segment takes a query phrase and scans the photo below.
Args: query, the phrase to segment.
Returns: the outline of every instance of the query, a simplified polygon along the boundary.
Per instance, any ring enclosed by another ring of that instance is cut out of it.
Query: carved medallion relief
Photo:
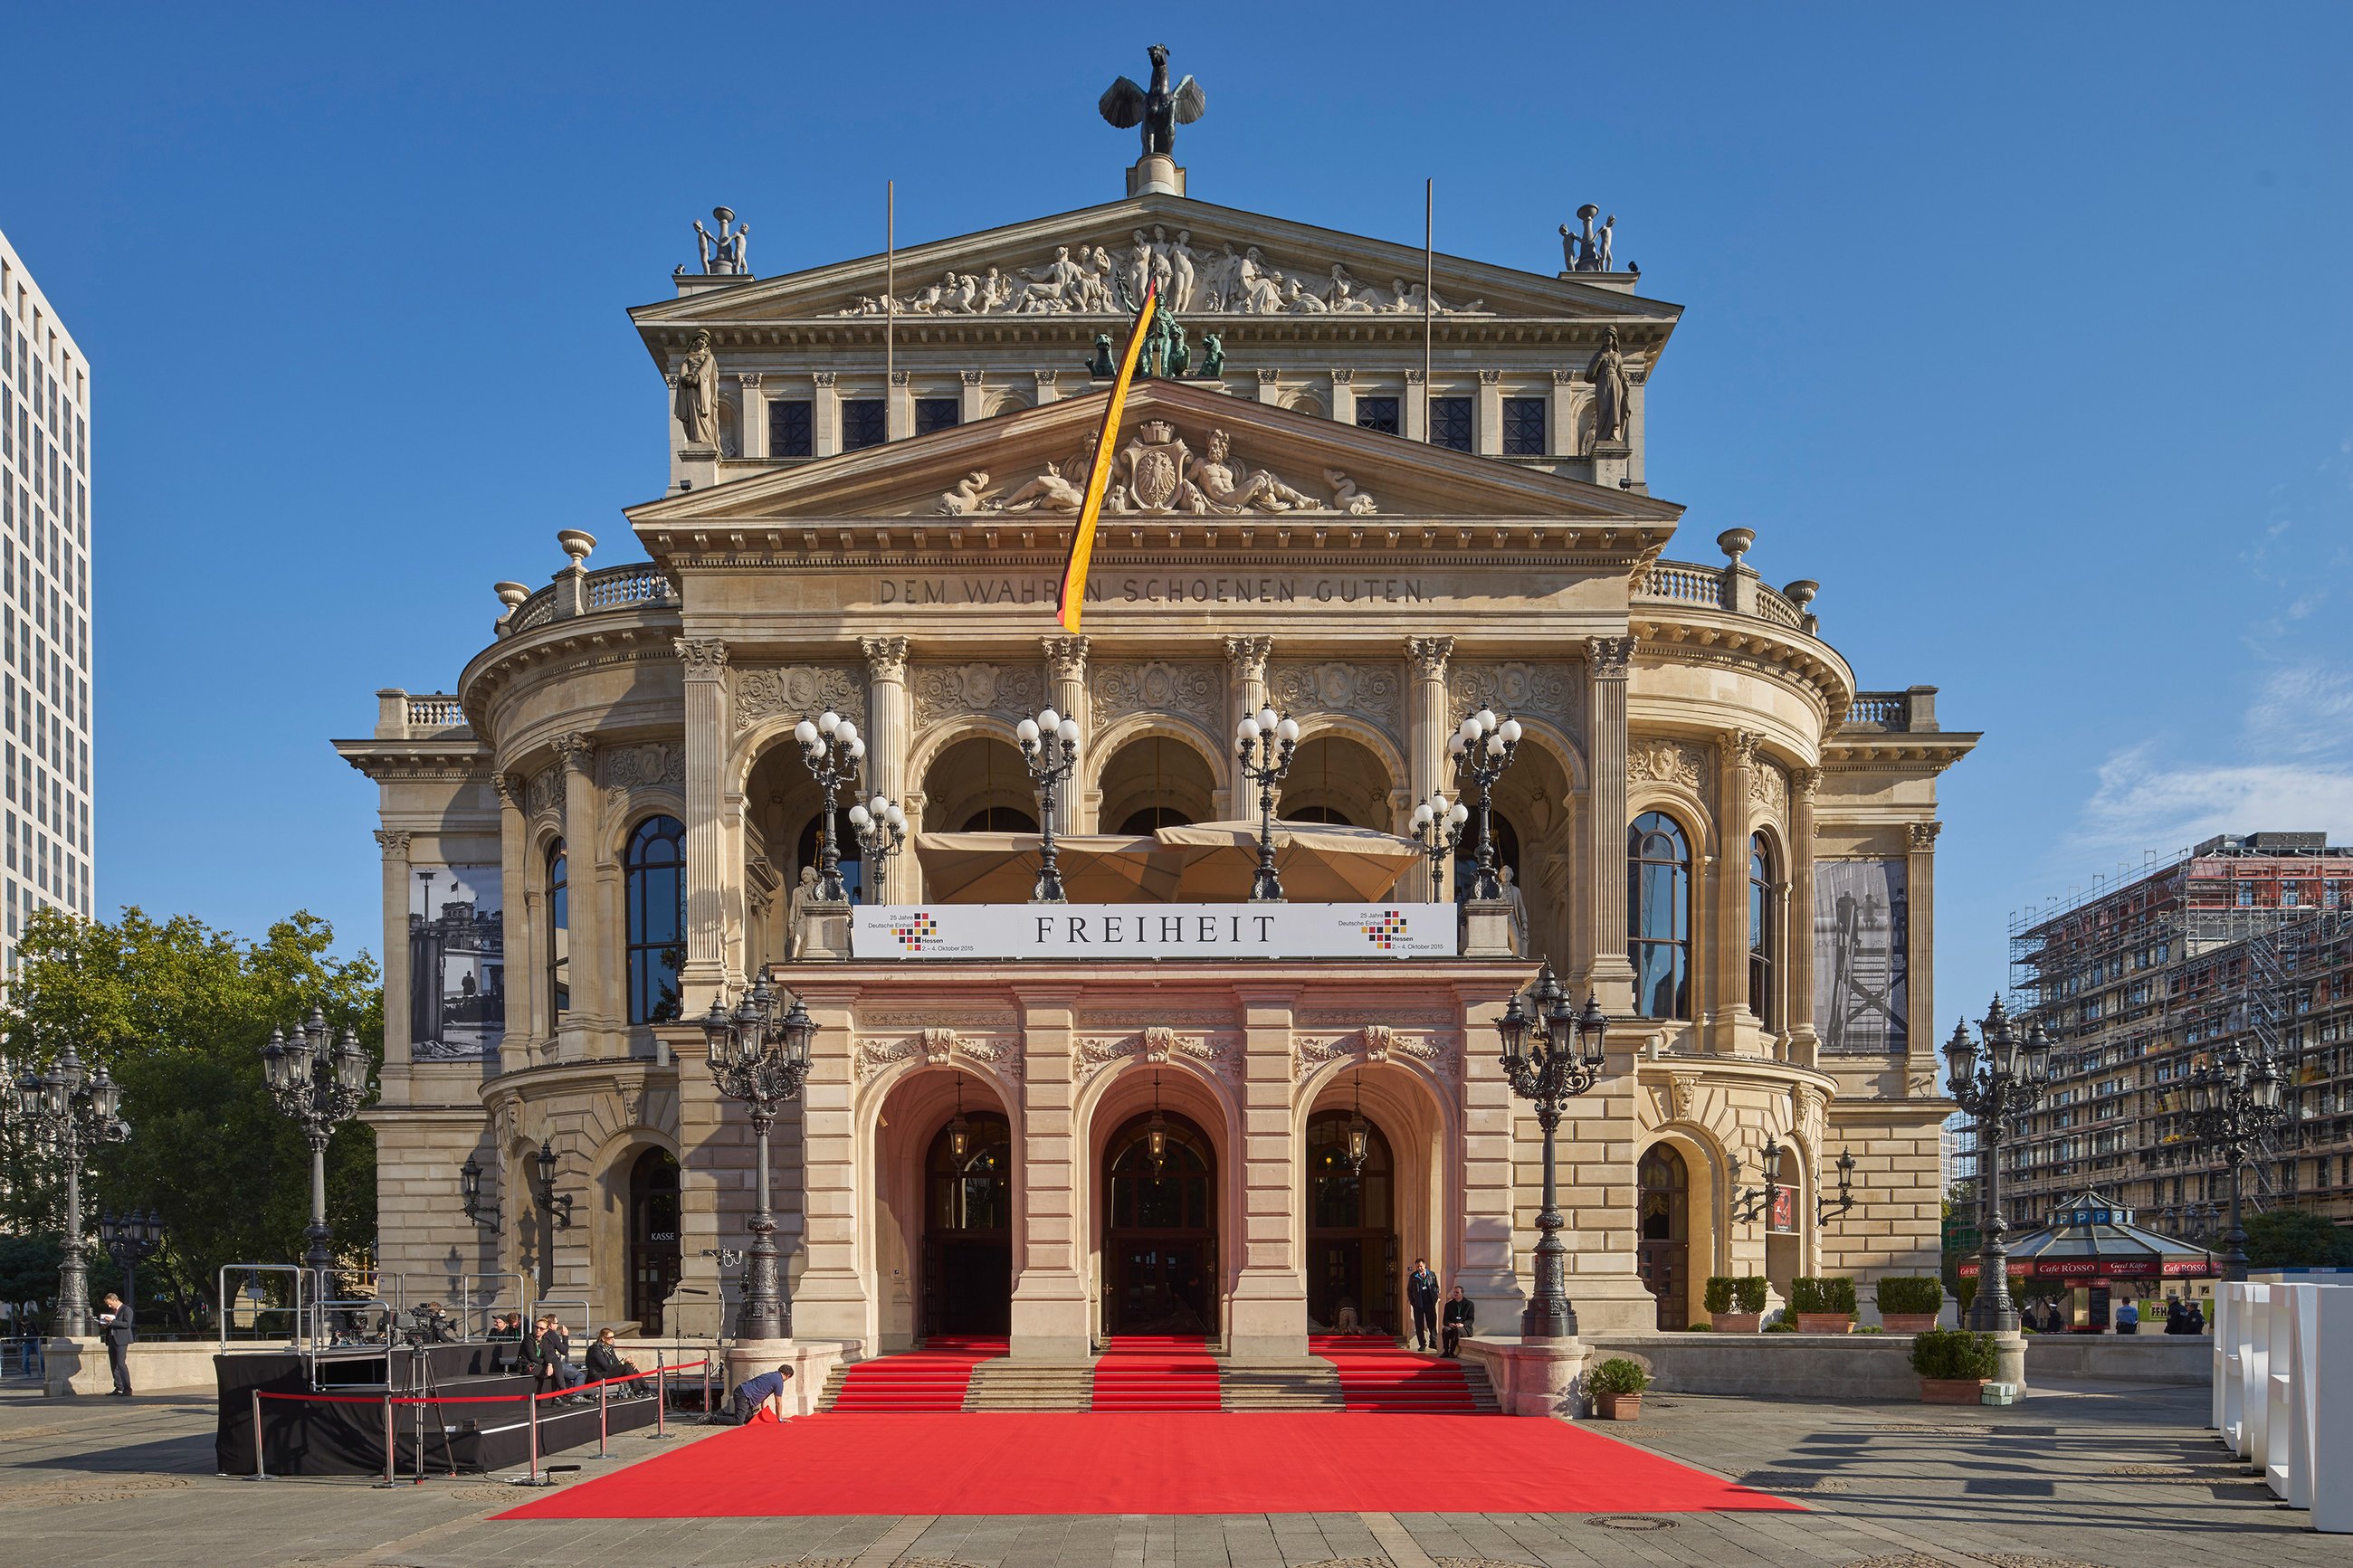
[[[597,758],[600,782],[606,793],[607,810],[620,811],[633,790],[659,789],[683,793],[685,767],[684,747],[671,742],[644,742],[599,748]]]
[[[1628,743],[1628,779],[1635,783],[1657,783],[1677,786],[1695,794],[1703,792],[1710,765],[1709,749],[1700,744],[1657,737],[1632,737]]]
[[[1370,722],[1395,739],[1400,732],[1403,683],[1400,668],[1387,665],[1360,665],[1335,661],[1314,664],[1275,662],[1269,667],[1267,680],[1271,704],[1295,718],[1316,712],[1353,717]]]
[[[1046,689],[1041,672],[1035,668],[975,663],[955,666],[924,665],[910,667],[908,683],[913,722],[918,729],[972,715],[988,715],[1014,721],[1034,715],[1046,704]]]
[[[1217,736],[1223,733],[1226,689],[1223,671],[1213,667],[1153,661],[1096,664],[1091,669],[1091,681],[1093,726],[1099,731],[1118,719],[1133,713],[1174,714],[1194,719]]]
[[[829,707],[863,726],[866,721],[866,684],[863,674],[840,666],[739,667],[733,670],[733,723],[738,733],[771,717],[813,715]]]
[[[1573,737],[1580,731],[1582,675],[1578,666],[1567,663],[1453,663],[1447,675],[1452,719],[1485,705],[1500,714],[1543,718]]]

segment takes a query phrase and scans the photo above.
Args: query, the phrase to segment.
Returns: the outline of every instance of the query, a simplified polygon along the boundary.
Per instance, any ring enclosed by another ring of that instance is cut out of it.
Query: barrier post
[[[599,1458],[607,1458],[607,1397],[611,1380],[599,1378],[598,1383],[599,1438]]]
[[[657,1400],[657,1430],[648,1440],[663,1440],[667,1436],[665,1422],[667,1397],[667,1373],[662,1352],[657,1347],[656,1396]]]
[[[266,1472],[262,1436],[260,1392],[256,1388],[251,1397],[254,1441],[255,1471],[252,1479],[264,1480],[270,1479]]]
[[[392,1489],[396,1484],[396,1440],[394,1405],[390,1389],[387,1385],[383,1406],[385,1446],[385,1465],[383,1479],[375,1485],[378,1489]]]
[[[535,1387],[527,1396],[530,1406],[529,1433],[529,1465],[527,1485],[539,1486],[539,1397]]]
[[[712,1414],[711,1363],[707,1353],[702,1360],[701,1367],[702,1389],[702,1413],[706,1418]]]

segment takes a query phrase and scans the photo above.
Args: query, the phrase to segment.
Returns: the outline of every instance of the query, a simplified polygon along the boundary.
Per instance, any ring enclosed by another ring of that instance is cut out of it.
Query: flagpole
[[[886,181],[886,283],[885,304],[886,330],[886,366],[885,389],[886,409],[891,387],[894,384],[895,323],[895,180]]]
[[[1434,177],[1426,178],[1425,199],[1425,244],[1424,358],[1422,384],[1422,419],[1426,441],[1432,438],[1430,423],[1432,342],[1434,331]]]

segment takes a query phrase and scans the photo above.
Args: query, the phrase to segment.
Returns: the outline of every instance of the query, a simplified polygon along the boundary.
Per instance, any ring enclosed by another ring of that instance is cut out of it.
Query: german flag
[[[1075,635],[1080,629],[1084,591],[1097,525],[1111,471],[1112,456],[1125,400],[1145,336],[1156,309],[1156,287],[1149,286],[1110,395],[1096,443],[1082,509],[1076,524],[1063,567],[1058,595],[1059,619],[1066,630]]]

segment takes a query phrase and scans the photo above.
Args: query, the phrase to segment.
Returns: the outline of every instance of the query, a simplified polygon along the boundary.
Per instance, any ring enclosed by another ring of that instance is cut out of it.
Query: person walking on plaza
[[[1476,1334],[1475,1304],[1465,1295],[1462,1287],[1457,1285],[1451,1290],[1443,1309],[1441,1353],[1448,1358],[1457,1357],[1461,1340],[1465,1334]]]
[[[2139,1314],[2136,1300],[2127,1296],[2119,1306],[2115,1316],[2115,1331],[2120,1335],[2137,1335],[2139,1320]]]
[[[786,1382],[794,1377],[794,1370],[789,1364],[779,1364],[774,1372],[758,1374],[737,1385],[732,1393],[730,1413],[733,1425],[746,1425],[755,1420],[761,1408],[774,1402],[775,1413],[778,1420],[785,1418],[781,1402]]]
[[[127,1397],[132,1394],[127,1365],[127,1351],[135,1339],[133,1309],[115,1292],[108,1291],[103,1298],[103,1308],[99,1318],[107,1350],[113,1384],[111,1395]]]
[[[2179,1296],[2176,1295],[2168,1298],[2164,1332],[2168,1335],[2180,1335],[2188,1332],[2189,1310]]]
[[[1438,1342],[1437,1310],[1440,1298],[1439,1278],[1429,1268],[1426,1259],[1418,1258],[1407,1281],[1407,1291],[1413,1316],[1415,1349],[1427,1352]]]

